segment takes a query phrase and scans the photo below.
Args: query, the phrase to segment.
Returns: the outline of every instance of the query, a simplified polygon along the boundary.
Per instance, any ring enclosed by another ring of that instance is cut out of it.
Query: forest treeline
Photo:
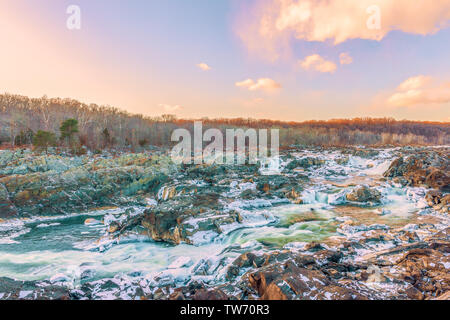
[[[32,144],[37,132],[40,139],[48,135],[56,143],[63,142],[61,127],[66,120],[75,119],[77,123],[76,141],[79,146],[84,146],[92,150],[108,148],[125,148],[136,149],[150,145],[159,146],[172,146],[171,137],[173,130],[180,128],[192,129],[194,120],[179,119],[172,115],[164,115],[152,117],[129,113],[114,107],[94,104],[86,104],[72,99],[50,98],[30,98],[18,95],[4,94],[0,96],[0,142],[14,146]],[[223,130],[231,128],[280,129],[280,146],[299,145],[314,145],[333,146],[356,145],[450,145],[450,122],[425,122],[403,120],[399,121],[389,118],[367,118],[341,119],[322,121],[289,122],[243,118],[225,119],[214,119],[202,118],[204,130],[211,128],[217,128]]]

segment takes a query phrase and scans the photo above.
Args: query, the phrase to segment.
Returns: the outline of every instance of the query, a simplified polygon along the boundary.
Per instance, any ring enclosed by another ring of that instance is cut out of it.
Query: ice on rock
[[[156,206],[158,203],[156,199],[151,198],[147,198],[146,201],[147,205],[150,206]]]
[[[185,268],[189,267],[193,265],[193,262],[191,258],[189,257],[179,257],[168,266],[168,269],[172,269]]]
[[[33,293],[33,291],[27,290],[25,291],[21,291],[19,295],[19,299],[23,299],[27,297],[28,296]]]
[[[303,203],[307,204],[311,204],[316,203],[316,191],[314,190],[306,190],[301,194],[301,198],[303,201]]]
[[[37,224],[36,228],[44,228],[56,226],[62,225],[59,223],[53,223],[45,224],[47,223],[43,223],[38,225]]]
[[[56,274],[50,278],[50,282],[52,283],[63,282],[70,282],[71,280],[66,274],[58,273],[60,274]]]
[[[287,244],[282,248],[295,251],[301,251],[305,250],[305,249],[308,244],[307,242],[292,242]]]
[[[219,234],[214,231],[211,230],[207,231],[201,231],[194,233],[194,235],[190,237],[189,238],[193,245],[197,245],[198,246],[207,244],[213,242],[213,241]]]
[[[329,194],[328,197],[328,204],[332,205],[336,205],[345,204],[346,202],[346,193],[348,193],[344,190],[333,194]]]
[[[238,185],[238,181],[235,181],[235,180],[231,182],[230,185],[231,190],[232,189],[237,187]]]

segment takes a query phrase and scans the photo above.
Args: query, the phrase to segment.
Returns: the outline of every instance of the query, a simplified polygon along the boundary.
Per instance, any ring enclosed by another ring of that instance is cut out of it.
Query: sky
[[[397,119],[450,121],[450,0],[344,0],[336,1],[314,0],[125,0],[0,0],[0,92],[37,97],[69,97],[88,103],[109,105],[150,116],[174,114],[181,118],[250,117],[294,121],[363,117],[393,117]],[[72,11],[74,5],[80,11]]]

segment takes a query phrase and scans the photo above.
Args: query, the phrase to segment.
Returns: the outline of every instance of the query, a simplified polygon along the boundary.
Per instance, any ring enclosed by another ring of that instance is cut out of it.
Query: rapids
[[[347,162],[337,161],[342,156],[339,151],[312,152],[296,153],[293,157],[300,159],[307,156],[325,160],[325,164],[317,169],[304,171],[312,180],[301,195],[302,203],[275,202],[237,199],[228,206],[238,210],[243,218],[243,222],[228,226],[220,235],[213,232],[200,232],[196,234],[192,244],[172,245],[153,241],[141,234],[130,235],[119,240],[107,238],[108,222],[119,218],[124,208],[98,210],[62,216],[11,220],[0,224],[0,276],[21,280],[48,280],[64,284],[76,290],[82,283],[112,278],[143,279],[155,285],[174,282],[182,286],[191,280],[199,280],[209,283],[225,283],[226,268],[243,252],[264,252],[276,249],[301,247],[310,242],[315,241],[326,243],[330,239],[338,237],[353,237],[358,230],[342,227],[342,223],[350,219],[358,222],[361,230],[371,225],[404,227],[412,222],[414,216],[426,208],[424,197],[427,189],[403,187],[381,179],[393,158],[393,149],[384,149],[377,156],[367,159],[350,155]],[[349,203],[345,198],[346,194],[361,184],[369,185],[381,193],[381,204],[365,203],[361,204]],[[234,182],[231,188],[242,190],[255,188],[251,183]],[[136,215],[144,209],[135,206]],[[149,199],[149,203],[154,203],[154,199]],[[203,268],[203,273],[195,272]]]

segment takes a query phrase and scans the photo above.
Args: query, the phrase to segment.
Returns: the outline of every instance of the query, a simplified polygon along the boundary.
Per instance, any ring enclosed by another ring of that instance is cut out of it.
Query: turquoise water
[[[21,230],[24,234],[9,239],[8,243],[0,244],[0,275],[21,280],[40,280],[49,279],[56,275],[78,276],[88,269],[90,276],[85,280],[94,280],[113,276],[119,273],[130,273],[144,275],[166,270],[175,261],[181,257],[191,260],[190,267],[203,259],[214,261],[222,259],[231,261],[241,253],[250,250],[259,250],[265,247],[278,247],[286,242],[280,239],[302,240],[307,241],[333,234],[326,226],[326,221],[333,216],[330,211],[317,209],[322,220],[293,223],[286,222],[290,216],[303,214],[311,210],[311,205],[288,205],[269,209],[277,218],[277,222],[254,228],[250,227],[238,229],[216,239],[210,243],[199,246],[182,244],[177,246],[154,242],[146,238],[134,238],[113,245],[108,249],[101,251],[94,245],[106,232],[106,226],[101,223],[103,216],[93,214],[59,218],[20,224],[14,231]],[[99,223],[85,225],[86,219],[97,219]],[[0,234],[3,238],[12,232],[3,230]],[[279,242],[271,240],[279,238]],[[2,229],[7,229],[5,224]]]

